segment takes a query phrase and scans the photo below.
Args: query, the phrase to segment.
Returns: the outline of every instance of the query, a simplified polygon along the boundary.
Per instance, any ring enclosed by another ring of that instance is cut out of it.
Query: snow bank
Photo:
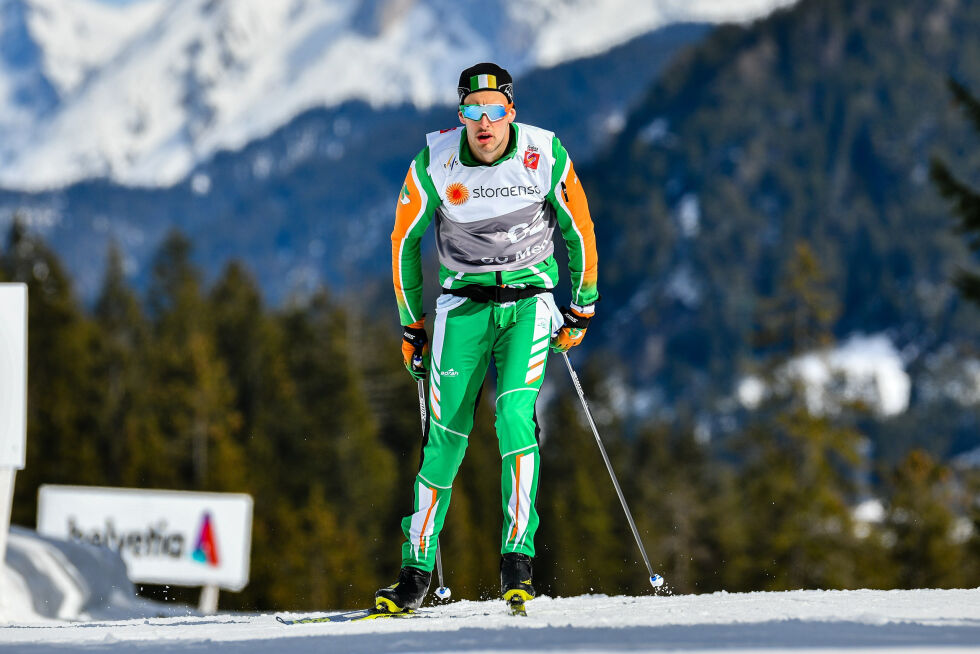
[[[4,584],[0,593],[0,623],[43,623],[55,620],[97,620],[192,614],[188,607],[156,603],[137,597],[127,575],[125,565],[117,553],[104,548],[47,538],[25,528],[12,526],[4,566],[2,570]]]

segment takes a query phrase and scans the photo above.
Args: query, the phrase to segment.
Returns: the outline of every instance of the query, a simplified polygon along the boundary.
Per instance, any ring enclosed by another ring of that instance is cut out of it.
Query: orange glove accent
[[[403,327],[403,336],[402,351],[404,363],[410,374],[417,380],[424,379],[428,372],[429,358],[429,345],[427,336],[424,326],[425,317],[424,316],[416,322]]]
[[[564,352],[571,348],[580,344],[583,339],[590,321],[594,313],[586,314],[574,308],[570,309],[562,306],[561,311],[565,323],[551,342],[551,348],[557,352]]]

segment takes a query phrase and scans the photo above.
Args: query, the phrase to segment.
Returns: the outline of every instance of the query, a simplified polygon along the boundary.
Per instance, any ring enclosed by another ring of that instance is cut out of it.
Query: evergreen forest
[[[128,285],[124,256],[112,250],[96,303],[85,307],[75,295],[73,280],[43,239],[15,221],[0,247],[0,281],[21,281],[29,286],[29,428],[26,469],[18,473],[13,522],[34,525],[38,485],[52,483],[250,493],[255,503],[250,584],[240,593],[221,593],[221,609],[247,610],[348,608],[369,605],[376,589],[393,581],[400,561],[400,518],[410,511],[421,438],[415,385],[401,365],[398,333],[389,320],[369,318],[354,303],[324,289],[274,308],[264,305],[253,270],[233,261],[210,283],[194,263],[191,241],[177,231],[170,234],[155,254],[149,283],[142,293]],[[980,585],[980,475],[915,448],[890,461],[868,456],[869,407],[846,402],[838,412],[816,415],[808,410],[800,387],[780,385],[720,443],[700,437],[694,413],[666,422],[627,424],[609,371],[619,365],[599,349],[572,355],[653,565],[667,580],[666,593],[824,588],[974,587]],[[539,402],[542,460],[535,582],[548,595],[649,593],[645,569],[571,384],[553,358],[546,400]],[[483,399],[441,540],[448,583],[457,599],[496,597],[500,524],[499,471],[492,402]],[[836,308],[814,248],[800,240],[766,314],[769,332],[786,344],[761,369],[773,372],[785,358],[832,339]],[[197,590],[145,586],[145,595],[194,603]],[[882,515],[860,520],[853,508],[871,496],[882,498]]]

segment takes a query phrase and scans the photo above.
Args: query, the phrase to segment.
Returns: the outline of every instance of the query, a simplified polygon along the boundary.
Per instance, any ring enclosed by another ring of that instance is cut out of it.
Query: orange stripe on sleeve
[[[583,277],[580,286],[582,290],[594,288],[597,284],[598,272],[598,260],[594,228],[585,192],[570,160],[568,164],[568,172],[564,180],[564,186],[561,191],[574,225],[581,236],[582,262]]]
[[[403,324],[408,324],[417,320],[411,309],[413,304],[411,295],[417,294],[421,298],[421,268],[419,238],[409,239],[409,235],[419,219],[425,211],[426,201],[423,190],[417,186],[414,161],[407,174],[397,202],[394,228],[391,235],[392,247],[392,270],[394,290],[400,311],[403,315]],[[412,320],[404,322],[404,315],[412,316]]]

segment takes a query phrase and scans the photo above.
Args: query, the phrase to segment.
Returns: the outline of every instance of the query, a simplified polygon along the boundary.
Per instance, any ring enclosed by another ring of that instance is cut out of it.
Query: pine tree
[[[402,518],[413,510],[413,489],[420,459],[422,436],[416,383],[407,373],[402,361],[400,331],[392,328],[386,321],[376,322],[360,315],[355,307],[346,302],[349,324],[347,333],[352,365],[362,372],[364,396],[369,412],[376,424],[381,444],[391,453],[394,466],[392,487],[395,499],[379,509],[378,518],[382,526],[382,545],[379,557],[384,583],[389,583],[393,570],[397,570],[401,564],[400,546],[403,536],[400,527]],[[465,530],[465,526],[457,523],[457,515],[469,516],[467,510],[454,508],[465,504],[465,500],[456,501],[458,494],[454,489],[453,502],[447,522],[449,540],[440,544],[445,548],[452,547],[453,535]],[[453,587],[463,588],[467,581],[455,582],[456,573],[471,569],[453,557]],[[467,542],[464,546],[464,557],[471,551]]]
[[[349,528],[342,519],[342,510],[329,500],[322,483],[312,479],[305,498],[299,503],[276,497],[266,499],[270,506],[269,520],[262,523],[262,528],[271,531],[261,540],[279,546],[268,550],[263,558],[263,569],[255,570],[260,576],[251,583],[263,582],[262,600],[266,606],[313,610],[364,607],[379,584],[374,583],[370,563],[367,559],[361,534]]]
[[[282,460],[284,449],[304,428],[305,410],[300,401],[297,384],[288,369],[286,337],[280,324],[264,307],[257,284],[249,272],[238,261],[229,264],[210,292],[209,311],[212,317],[217,352],[225,368],[234,391],[234,407],[240,419],[234,432],[234,440],[245,449],[251,462],[266,462],[247,471],[249,489],[256,493],[275,492],[279,484],[291,477],[291,470],[276,464]]]
[[[549,404],[542,427],[541,472],[538,494],[538,508],[542,523],[535,543],[541,555],[535,576],[542,590],[549,594],[574,594],[617,591],[624,588],[624,570],[640,559],[631,538],[625,536],[630,530],[577,396],[565,386],[564,391]],[[601,432],[603,442],[615,468],[622,473],[626,447],[618,424],[605,399],[593,383],[599,377],[587,369],[578,371]],[[642,507],[633,506],[634,513],[645,511]],[[561,375],[563,370],[553,369],[550,374]],[[562,365],[556,357],[551,363]]]
[[[963,544],[953,540],[957,517],[954,509],[959,503],[958,492],[951,471],[935,461],[924,451],[914,450],[887,476],[886,483],[890,498],[884,527],[895,538],[890,554],[894,566],[898,571],[896,583],[899,588],[939,588],[962,587],[968,582],[964,574],[965,554]]]
[[[154,468],[148,475],[147,484],[166,487],[208,490],[239,490],[243,487],[245,466],[241,449],[232,439],[241,418],[234,409],[234,390],[229,382],[226,369],[217,355],[211,318],[202,294],[200,275],[190,261],[190,242],[178,233],[173,233],[163,242],[153,265],[148,304],[154,326],[148,369],[156,427],[165,440],[156,444]]]
[[[209,308],[213,318],[216,348],[224,363],[235,389],[235,406],[242,418],[241,434],[253,439],[257,430],[270,426],[268,412],[275,412],[281,421],[285,398],[281,396],[289,390],[290,385],[282,358],[281,345],[273,323],[269,320],[256,282],[240,262],[230,262],[210,292]]]
[[[153,432],[145,375],[150,332],[137,295],[126,283],[122,254],[114,242],[109,248],[105,278],[94,312],[97,329],[94,374],[99,387],[98,428],[93,437],[97,439],[106,468],[106,482],[112,485],[139,486],[143,478],[146,443],[159,441],[160,435]]]
[[[37,489],[41,483],[94,484],[102,481],[102,462],[91,435],[95,428],[96,389],[92,385],[92,354],[94,331],[80,310],[67,276],[59,260],[40,238],[29,234],[21,219],[15,219],[8,236],[6,249],[0,267],[8,280],[28,284],[28,426],[26,467],[18,476],[12,521],[24,524],[34,524]]]
[[[323,292],[319,292],[304,306],[292,306],[281,318],[287,367],[296,386],[304,420],[283,447],[291,466],[283,487],[293,496],[306,497],[311,484],[319,484],[325,494],[325,501],[337,513],[343,534],[356,534],[360,554],[358,564],[332,568],[330,583],[347,591],[345,605],[355,605],[370,597],[384,579],[391,575],[391,568],[384,564],[398,553],[390,538],[381,538],[388,525],[381,524],[394,494],[394,462],[391,452],[383,446],[364,394],[361,371],[353,365],[349,343],[346,312]],[[338,541],[333,547],[345,547]],[[353,505],[358,511],[346,510]]]
[[[648,550],[652,565],[664,575],[671,592],[692,593],[734,588],[723,575],[727,566],[726,547],[731,542],[723,540],[723,531],[737,529],[743,525],[734,506],[719,511],[717,501],[732,497],[724,485],[728,478],[721,467],[713,464],[706,447],[697,441],[689,428],[646,427],[638,433],[632,449],[629,466],[624,471],[623,487],[632,505],[638,528]],[[637,560],[639,556],[633,544],[630,554]],[[635,586],[635,592],[643,592],[643,586]],[[690,420],[678,419],[681,426]],[[631,579],[643,578],[638,574],[633,574]],[[624,532],[623,539],[632,544]]]
[[[729,443],[738,462],[735,480],[748,539],[731,533],[747,550],[735,553],[729,573],[744,589],[843,588],[856,586],[862,576],[855,564],[860,544],[855,533],[849,505],[855,500],[854,469],[860,464],[859,445],[862,437],[848,411],[833,407],[814,408],[807,402],[806,389],[786,371],[787,360],[811,350],[832,344],[832,328],[839,311],[828,277],[812,248],[805,242],[798,242],[775,295],[762,305],[759,318],[761,345],[776,348],[764,366],[763,378],[770,395],[767,401],[756,409],[742,433]]]
[[[298,395],[298,386],[288,368],[285,335],[277,317],[264,307],[256,281],[240,262],[229,263],[209,293],[209,310],[213,320],[217,353],[226,369],[235,394],[234,407],[241,419],[233,432],[233,440],[243,448],[247,462],[243,489],[251,493],[255,501],[252,536],[253,559],[264,563],[253,567],[250,584],[237,598],[241,605],[253,609],[283,607],[323,608],[340,604],[315,603],[336,589],[328,571],[316,564],[330,552],[311,552],[317,542],[337,536],[337,509],[324,505],[322,484],[312,489],[317,480],[298,475],[297,463],[304,459],[296,444],[308,428],[306,413]],[[327,533],[312,533],[310,524],[322,525]],[[303,557],[311,557],[304,566]]]
[[[971,188],[968,184],[956,178],[945,163],[935,157],[931,163],[931,177],[933,182],[945,198],[951,202],[958,219],[957,230],[966,235],[969,248],[975,252],[980,252],[980,189]],[[977,131],[980,132],[980,101],[975,97],[961,84],[951,78],[947,83],[953,96]],[[964,297],[980,304],[980,273],[975,269],[966,269],[960,271],[956,279],[956,283]]]
[[[840,306],[832,289],[828,274],[810,243],[801,240],[794,245],[792,257],[788,260],[774,295],[761,301],[757,314],[756,347],[762,351],[775,351],[777,361],[786,356],[826,346],[833,341],[832,328],[840,314]]]
[[[737,477],[739,496],[746,509],[744,517],[747,531],[754,536],[747,543],[748,555],[740,561],[750,567],[737,572],[747,588],[773,590],[800,588],[848,588],[857,586],[861,571],[856,568],[856,555],[859,545],[849,507],[855,496],[852,476],[848,473],[859,461],[858,449],[859,433],[827,416],[812,415],[801,402],[791,401],[750,426],[743,438],[738,441],[739,454],[743,459]]]
[[[961,578],[961,587],[974,588],[980,586],[980,499],[980,471],[972,469],[965,472],[964,487],[965,497],[974,499],[966,502],[965,519],[971,528],[969,537],[965,544],[964,563]]]

